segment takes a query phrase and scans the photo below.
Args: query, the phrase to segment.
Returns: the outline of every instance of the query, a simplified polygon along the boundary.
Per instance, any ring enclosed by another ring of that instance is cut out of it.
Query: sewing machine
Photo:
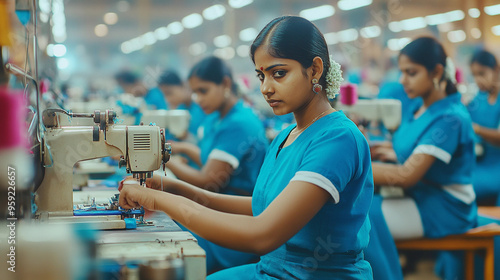
[[[147,110],[142,112],[141,121],[145,124],[155,123],[157,125],[162,128],[164,128],[173,135],[178,138],[182,138],[186,132],[189,127],[190,115],[188,110]]]
[[[381,121],[388,130],[393,131],[397,129],[401,122],[402,115],[401,102],[395,99],[360,99],[352,105],[346,105],[341,103],[336,106],[336,109],[344,111],[348,116],[360,118],[367,121]]]
[[[159,169],[161,165],[167,162],[170,156],[170,146],[165,141],[164,130],[156,126],[130,126],[113,124],[116,115],[113,111],[107,110],[103,112],[98,111],[88,114],[69,113],[60,109],[50,109],[43,112],[43,122],[46,128],[44,140],[42,147],[42,163],[45,168],[44,178],[36,192],[35,202],[38,208],[37,216],[57,217],[62,216],[73,216],[73,166],[78,162],[83,160],[111,156],[122,156],[120,165],[125,167],[142,185],[148,177],[152,177],[152,172]],[[78,117],[93,118],[95,126],[60,126],[60,119],[69,117]]]

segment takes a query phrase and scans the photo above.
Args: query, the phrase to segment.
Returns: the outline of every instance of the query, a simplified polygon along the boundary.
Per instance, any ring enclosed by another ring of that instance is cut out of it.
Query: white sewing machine
[[[182,138],[185,134],[189,126],[190,115],[188,110],[147,110],[142,112],[141,121],[146,125],[154,123],[160,127],[165,129],[178,138]]]
[[[43,117],[44,124],[47,128],[42,147],[42,158],[45,171],[43,180],[36,192],[37,216],[55,217],[60,216],[73,216],[73,167],[78,161],[110,156],[123,156],[119,164],[126,167],[128,171],[143,184],[146,178],[151,177],[153,171],[157,170],[170,158],[170,147],[165,141],[164,130],[156,126],[130,126],[114,124],[115,113],[108,110],[104,112],[97,111],[92,114],[74,114],[58,109],[45,110]],[[60,118],[67,118],[67,115],[74,117],[86,117],[94,119],[95,126],[60,126]]]
[[[402,114],[401,103],[399,100],[391,99],[360,99],[353,105],[347,105],[340,103],[335,108],[343,111],[350,116],[352,115],[365,120],[370,121],[381,121],[388,130],[393,131],[397,129],[401,122]]]

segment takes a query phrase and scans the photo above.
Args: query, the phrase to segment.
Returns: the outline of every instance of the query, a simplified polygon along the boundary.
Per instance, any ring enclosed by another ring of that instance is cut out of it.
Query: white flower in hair
[[[343,81],[341,66],[335,61],[331,55],[330,56],[330,67],[328,72],[326,76],[326,93],[328,98],[331,99],[335,98],[336,95],[339,94],[340,88],[340,86]]]
[[[458,83],[457,82],[456,77],[456,69],[454,65],[453,60],[449,57],[446,58],[445,77],[447,78],[454,84]]]

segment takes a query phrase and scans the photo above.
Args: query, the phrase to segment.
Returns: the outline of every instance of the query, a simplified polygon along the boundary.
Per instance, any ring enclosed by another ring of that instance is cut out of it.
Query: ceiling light
[[[141,36],[142,39],[145,45],[151,45],[155,43],[156,43],[157,40],[154,33],[152,32],[148,32]]]
[[[237,47],[236,51],[238,55],[238,56],[243,57],[249,57],[250,50],[250,46],[246,45],[241,45]]]
[[[489,6],[484,7],[484,9],[485,13],[491,16],[500,14],[500,4],[495,5]]]
[[[337,32],[337,34],[336,34],[340,42],[348,42],[356,40],[358,37],[358,32],[356,29],[352,28],[351,29],[347,29],[342,31]]]
[[[493,26],[491,29],[494,35],[499,36],[500,36],[500,25],[495,25],[497,26]]]
[[[191,29],[196,27],[202,24],[203,20],[202,16],[201,15],[197,13],[194,13],[187,16],[182,19],[182,25],[186,28]]]
[[[154,34],[157,40],[165,40],[165,39],[169,38],[170,34],[167,27],[158,27],[154,32]]]
[[[258,35],[258,31],[254,28],[248,28],[246,29],[242,29],[244,30],[240,31],[239,36],[240,40],[247,42],[248,41],[253,41],[256,37]]]
[[[59,58],[57,61],[57,65],[58,69],[65,69],[69,67],[69,63],[68,59],[64,58]]]
[[[479,9],[475,8],[472,8],[468,10],[469,17],[470,15],[473,18],[477,18],[479,17],[481,13]]]
[[[188,51],[192,56],[197,56],[202,54],[205,53],[207,48],[205,43],[201,42],[197,42],[189,46]]]
[[[94,29],[95,35],[99,37],[103,37],[107,35],[108,33],[108,29],[107,25],[103,24],[97,24]]]
[[[127,41],[127,42],[122,43],[120,48],[123,53],[126,54],[127,54],[133,51],[133,49],[130,42]]]
[[[394,51],[399,51],[411,41],[411,40],[412,39],[404,37],[406,38],[394,39],[392,39],[388,40],[388,48]]]
[[[395,21],[394,22],[390,22],[388,25],[388,26],[391,31],[396,33],[399,32],[403,30],[402,26],[403,25],[399,23],[401,22]]]
[[[203,14],[203,17],[207,20],[213,20],[220,17],[224,15],[226,11],[226,9],[223,5],[217,4],[216,4],[205,9],[202,14]]]
[[[421,29],[421,28],[425,28],[427,25],[426,20],[422,17],[415,17],[417,18],[412,18],[400,21],[399,23],[400,23],[403,30],[408,30],[406,31]]]
[[[183,25],[180,22],[176,21],[171,23],[167,26],[168,32],[173,35],[175,35],[181,33],[184,29]]]
[[[46,52],[49,57],[53,57],[54,55],[53,49],[54,45],[52,44],[48,44],[46,48]]]
[[[366,6],[372,4],[372,0],[340,0],[338,3],[338,5],[339,9],[344,10],[350,10]]]
[[[472,28],[470,34],[471,32],[471,36],[475,39],[477,39],[481,38],[482,34],[481,30],[478,28]]]
[[[117,23],[118,19],[118,15],[116,13],[108,12],[110,13],[106,13],[103,18],[104,22],[109,25],[113,25]]]
[[[335,32],[325,33],[324,36],[325,40],[328,45],[333,45],[338,43],[338,38],[336,33]]]
[[[302,10],[299,14],[300,16],[305,18],[311,21],[317,20],[325,18],[332,16],[335,12],[335,8],[333,6],[329,5],[323,5],[318,7]]]
[[[231,7],[236,9],[239,8],[246,6],[252,3],[254,1],[252,0],[229,0],[228,2]]]
[[[228,46],[230,45],[232,41],[230,36],[228,35],[222,35],[214,38],[214,45],[219,48],[223,48]]]
[[[60,44],[53,45],[53,49],[52,47],[53,52],[53,56],[57,57],[61,57],[65,55],[67,50],[65,46],[66,45],[61,44]]]
[[[369,27],[365,27],[360,30],[360,35],[365,38],[372,38],[377,37],[381,35],[381,28],[378,26],[367,26]]]
[[[454,30],[456,31],[452,31],[448,32],[447,36],[449,41],[453,43],[456,43],[464,41],[466,38],[466,33],[462,30]]]
[[[234,48],[230,47],[225,47],[227,48],[221,48],[214,50],[214,55],[226,60],[232,59],[235,55],[235,51]]]
[[[452,11],[445,13],[446,18],[447,16],[448,22],[452,22],[462,20],[465,18],[465,15],[463,11],[459,10],[456,10]]]

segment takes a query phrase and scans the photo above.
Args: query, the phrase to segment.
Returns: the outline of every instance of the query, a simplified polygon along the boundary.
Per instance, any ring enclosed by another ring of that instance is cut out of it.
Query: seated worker
[[[476,83],[480,90],[478,94],[467,106],[473,122],[473,126],[476,138],[476,148],[477,158],[476,166],[473,173],[473,183],[475,191],[477,195],[478,203],[489,198],[494,198],[496,203],[499,197],[500,191],[500,181],[498,178],[500,171],[500,98],[498,98],[500,90],[500,68],[494,55],[489,52],[483,50],[474,54],[471,60],[470,67]]]
[[[147,181],[148,188],[142,188],[133,181],[126,181],[120,193],[120,205],[126,209],[141,205],[148,209],[160,210],[199,235],[217,244],[234,249],[261,255],[260,262],[223,270],[209,276],[207,280],[224,279],[312,279],[317,280],[336,279],[371,280],[372,276],[369,263],[363,259],[363,251],[367,244],[370,227],[368,216],[373,190],[373,185],[368,143],[354,123],[341,112],[332,108],[328,99],[337,95],[342,79],[340,66],[329,57],[328,46],[323,36],[316,26],[304,18],[292,16],[284,16],[275,19],[265,26],[251,46],[251,55],[260,84],[260,91],[276,115],[293,113],[297,123],[285,128],[271,143],[258,177],[252,197],[226,195],[206,191],[184,182],[164,177],[157,176]],[[194,85],[195,80],[190,80],[196,93],[204,88]],[[158,191],[162,182],[166,192]],[[200,100],[201,107],[207,108],[204,101]]]
[[[169,109],[175,109],[188,110],[190,114],[190,120],[187,135],[181,139],[173,139],[176,140],[180,140],[187,141],[196,145],[198,141],[197,135],[198,129],[204,120],[206,115],[198,104],[193,101],[191,93],[185,86],[178,74],[172,70],[166,70],[160,77],[158,82],[160,91],[161,90],[169,105]]]
[[[200,128],[200,136],[199,147],[187,142],[178,142],[172,143],[172,154],[182,154],[187,156],[201,167],[200,171],[173,157],[166,165],[178,179],[210,191],[236,195],[252,195],[253,189],[268,146],[263,125],[251,108],[246,106],[236,95],[237,89],[233,79],[231,71],[224,61],[216,57],[207,57],[193,66],[188,77],[189,85],[196,97],[197,102],[207,115],[203,124]],[[209,242],[198,236],[199,245],[207,252],[207,268],[209,272],[247,263],[258,260],[255,255],[227,249]]]
[[[437,238],[452,234],[461,234],[477,225],[477,210],[472,182],[472,173],[474,162],[474,147],[472,124],[468,113],[454,84],[454,69],[441,44],[433,38],[423,37],[411,42],[402,49],[399,55],[399,66],[402,72],[400,81],[409,97],[413,98],[422,97],[422,103],[409,108],[411,113],[406,115],[393,138],[393,145],[396,164],[372,162],[374,184],[398,186],[405,190],[406,196],[402,198],[391,198],[383,199],[379,196],[374,198],[370,214],[372,229],[370,233],[370,243],[366,251],[366,257],[373,267],[374,279],[403,279],[394,240],[422,237]]]
[[[157,87],[148,88],[134,73],[128,70],[123,70],[115,75],[115,79],[120,87],[122,88],[125,93],[129,93],[137,97],[143,97],[145,101],[149,108],[154,109],[167,109],[167,103],[166,103],[162,93]]]

